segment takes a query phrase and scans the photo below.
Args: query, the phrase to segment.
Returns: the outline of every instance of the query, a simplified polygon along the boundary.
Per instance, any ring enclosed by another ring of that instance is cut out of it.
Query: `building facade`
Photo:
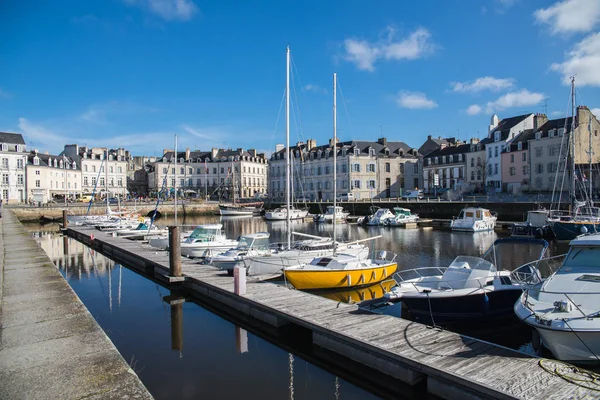
[[[429,193],[434,193],[438,188],[443,188],[455,190],[459,192],[463,192],[468,190],[467,177],[467,154],[477,147],[477,139],[472,139],[471,143],[463,144],[459,142],[455,145],[438,149],[432,152],[423,159],[423,168],[424,190]]]
[[[466,169],[465,178],[467,185],[467,192],[483,193],[485,190],[485,181],[487,169],[486,168],[486,155],[485,146],[490,139],[486,138],[485,139],[477,142],[472,139],[470,143],[470,151],[466,153]]]
[[[516,136],[501,155],[502,177],[503,191],[516,195],[521,193],[530,189],[530,168],[529,145],[529,140],[534,136],[534,129],[528,129]]]
[[[81,195],[81,189],[82,176],[80,166],[74,161],[68,157],[44,154],[39,154],[34,151],[29,154],[27,158],[26,174],[27,176],[27,201],[31,203],[46,203],[51,200],[55,200],[74,199]]]
[[[25,168],[26,168],[27,157],[26,146],[22,135],[14,133],[0,132],[0,168],[2,179],[0,182],[0,192],[1,200],[6,203],[13,202],[21,203],[27,201],[26,190],[26,184],[25,180],[26,174]]]

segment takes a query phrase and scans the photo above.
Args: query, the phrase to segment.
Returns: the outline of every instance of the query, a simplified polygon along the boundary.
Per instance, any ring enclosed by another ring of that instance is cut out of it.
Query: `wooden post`
[[[234,293],[241,296],[246,294],[246,268],[242,267],[234,267]]]
[[[62,210],[63,228],[65,229],[69,228],[68,227],[67,210],[65,209],[66,210]]]
[[[172,349],[181,351],[183,347],[183,303],[177,303],[175,304],[171,304],[170,308],[171,310],[171,341]]]
[[[181,258],[180,241],[179,226],[169,226],[169,256],[170,272],[171,276],[176,277],[182,277]]]

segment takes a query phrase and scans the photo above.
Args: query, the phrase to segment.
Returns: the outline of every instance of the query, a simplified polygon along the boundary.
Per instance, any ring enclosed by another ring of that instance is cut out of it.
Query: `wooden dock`
[[[121,263],[153,279],[162,280],[166,286],[178,287],[208,302],[228,307],[232,312],[275,328],[291,324],[310,330],[314,344],[364,365],[389,377],[392,385],[394,380],[412,385],[425,381],[429,392],[446,399],[562,399],[566,398],[598,399],[598,391],[568,382],[562,378],[541,368],[538,358],[466,336],[430,328],[422,324],[384,315],[366,313],[353,304],[340,303],[318,296],[270,283],[248,281],[246,295],[234,295],[233,279],[217,269],[186,259],[182,261],[183,279],[176,282],[169,278],[169,255],[143,244],[107,235],[90,228],[68,227],[67,234]]]

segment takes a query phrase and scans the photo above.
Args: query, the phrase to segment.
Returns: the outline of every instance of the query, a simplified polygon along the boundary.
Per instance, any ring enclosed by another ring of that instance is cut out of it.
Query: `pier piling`
[[[67,215],[68,213],[66,209],[62,210],[62,218],[63,228],[66,229],[68,228],[68,222]]]
[[[241,296],[246,294],[246,268],[242,267],[234,267],[234,293]]]
[[[169,257],[170,273],[172,277],[182,277],[181,256],[179,226],[169,226]]]

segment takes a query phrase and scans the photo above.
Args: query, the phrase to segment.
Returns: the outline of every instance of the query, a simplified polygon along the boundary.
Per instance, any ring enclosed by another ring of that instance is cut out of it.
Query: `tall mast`
[[[108,182],[108,148],[106,148],[105,165],[104,164],[105,170],[105,189],[106,199],[107,211],[109,207],[109,201]]]
[[[290,154],[289,131],[289,120],[290,88],[290,49],[288,45],[286,49],[286,154],[286,220],[287,242],[288,249],[291,248],[291,234],[290,227],[291,223],[290,196]]]
[[[176,133],[175,135],[175,139],[174,158],[174,208],[174,213],[175,225],[177,225],[177,210],[178,206],[177,201],[177,159],[178,155],[177,150],[178,135]]]
[[[333,75],[333,217],[332,221],[333,227],[333,239],[334,243],[333,250],[333,256],[336,252],[336,210],[337,174],[336,156],[337,150],[337,121],[336,98],[336,93],[337,75],[335,72]]]
[[[593,175],[592,166],[592,157],[593,153],[592,140],[592,134],[591,130],[592,120],[592,116],[590,115],[588,123],[589,141],[589,175],[588,179],[589,183],[589,198],[590,206],[592,206],[593,185],[593,181],[592,179]]]
[[[575,154],[575,142],[574,138],[575,134],[575,88],[574,84],[575,78],[571,76],[571,100],[572,110],[571,133],[570,135],[571,139],[571,166],[572,170],[571,185],[571,211],[575,212],[576,195],[575,188],[576,179]]]

